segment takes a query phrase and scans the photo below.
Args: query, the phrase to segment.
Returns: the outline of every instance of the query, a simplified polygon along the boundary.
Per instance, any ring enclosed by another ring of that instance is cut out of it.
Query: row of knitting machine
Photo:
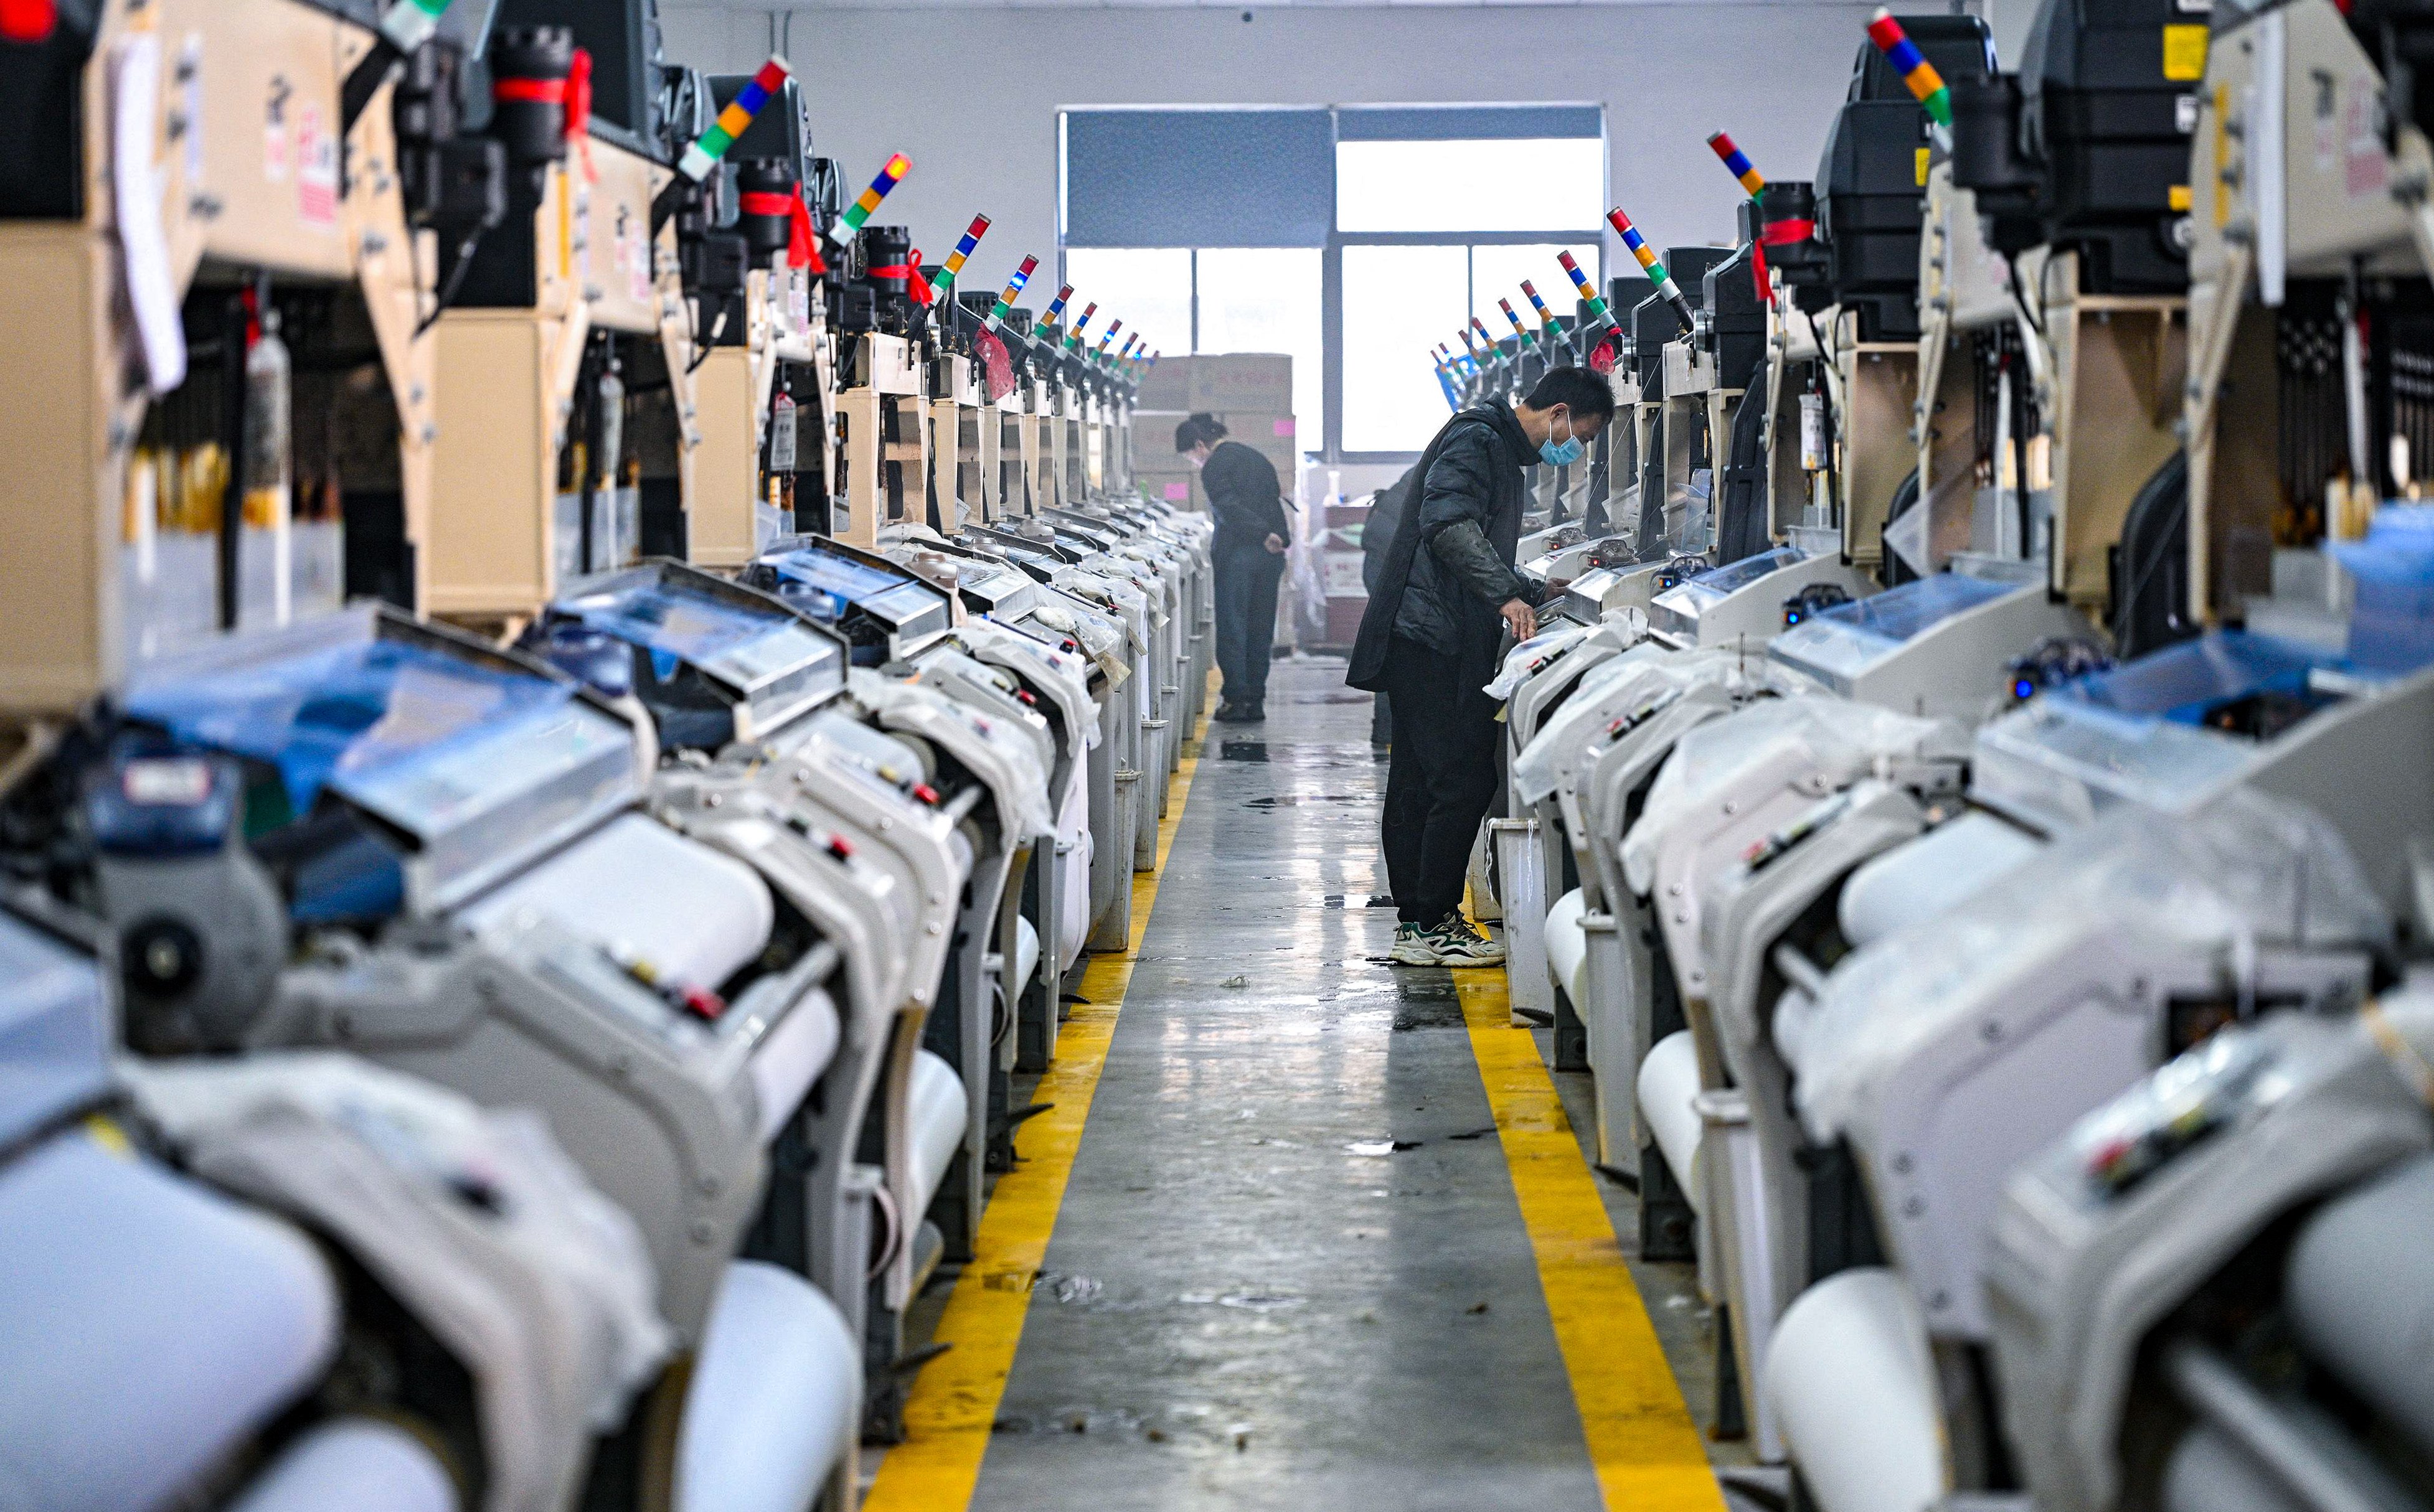
[[[1609,369],[1620,417],[1582,466],[1541,469],[1525,570],[1550,586],[1539,635],[1506,661],[1509,790],[1479,866],[1503,914],[1516,1017],[1547,1028],[1554,1066],[1591,1074],[1601,1168],[1638,1192],[1641,1256],[1691,1263],[1715,1317],[1716,1432],[1747,1438],[1753,1467],[1724,1472],[1768,1502],[1831,1512],[2390,1509],[2434,1507],[2434,535],[2414,469],[2434,442],[2433,90],[2418,93],[2434,11],[2378,0],[2189,8],[2164,0],[2044,0],[2009,72],[1979,19],[1877,14],[1811,182],[1766,181],[1726,138],[1713,144],[1747,193],[1738,247],[1654,250],[1615,212],[1645,274],[1491,346],[1483,330],[1437,354],[1450,399],[1522,394],[1550,362]]]
[[[1129,414],[1145,354],[1064,312],[1016,309],[1035,258],[995,297],[957,291],[986,216],[933,268],[873,212],[909,166],[900,156],[848,206],[785,61],[731,78],[664,64],[654,0],[109,0],[10,8],[0,48],[1,448],[14,473],[0,583],[0,1501],[58,1511],[686,1507],[776,1512],[855,1504],[858,1443],[901,1435],[909,1307],[940,1266],[961,1263],[1026,1115],[1009,1087],[1054,1057],[1068,977],[1088,949],[1119,949],[1209,666],[1204,525],[1132,496]]]

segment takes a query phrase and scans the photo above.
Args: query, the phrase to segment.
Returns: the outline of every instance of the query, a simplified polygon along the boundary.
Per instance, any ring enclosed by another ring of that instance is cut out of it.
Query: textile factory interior
[[[2434,0],[0,0],[0,1512],[2434,1512]]]

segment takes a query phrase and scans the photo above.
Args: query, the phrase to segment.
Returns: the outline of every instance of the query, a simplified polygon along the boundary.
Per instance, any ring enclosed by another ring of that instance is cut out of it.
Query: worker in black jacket
[[[1399,914],[1392,959],[1409,964],[1483,965],[1502,962],[1503,946],[1483,937],[1460,910],[1469,854],[1497,790],[1498,704],[1486,693],[1506,635],[1517,642],[1534,637],[1539,588],[1514,570],[1529,466],[1574,464],[1614,413],[1607,379],[1584,367],[1549,370],[1517,408],[1497,399],[1451,416],[1420,459],[1415,499],[1406,509],[1359,631],[1347,680],[1354,688],[1389,694],[1395,729],[1381,831],[1389,882]]]
[[[1277,472],[1266,458],[1250,447],[1226,439],[1227,428],[1211,414],[1193,414],[1176,427],[1175,448],[1197,467],[1215,527],[1212,550],[1214,570],[1215,657],[1224,680],[1220,706],[1212,717],[1218,722],[1245,722],[1263,719],[1264,688],[1271,659],[1278,586],[1290,535]]]

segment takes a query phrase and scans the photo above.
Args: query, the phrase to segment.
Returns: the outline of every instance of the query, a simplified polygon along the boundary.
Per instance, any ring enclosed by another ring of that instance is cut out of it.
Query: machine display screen
[[[912,580],[908,573],[843,556],[810,551],[797,551],[778,559],[775,565],[782,576],[830,592],[849,603],[857,603]]]
[[[1675,613],[1693,619],[1701,610],[1776,571],[1806,560],[1805,554],[1791,547],[1781,547],[1701,573],[1660,596]]]
[[[771,609],[761,611],[665,581],[628,586],[563,602],[556,607],[579,619],[585,625],[655,653],[703,668],[742,689],[807,665],[837,658],[837,650],[792,617]]]
[[[1794,665],[1814,668],[1847,678],[1857,675],[1926,632],[1967,611],[2014,593],[2040,591],[2032,586],[1942,573],[1826,610],[1782,633],[1771,649],[1771,655]]]

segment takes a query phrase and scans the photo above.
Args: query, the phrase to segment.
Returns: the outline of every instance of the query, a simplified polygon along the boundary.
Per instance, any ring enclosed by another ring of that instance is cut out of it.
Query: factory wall
[[[1611,193],[1658,245],[1730,239],[1736,191],[1703,143],[1709,131],[1728,128],[1762,171],[1778,178],[1810,178],[1871,8],[1868,4],[1264,8],[937,8],[794,10],[789,54],[811,88],[816,148],[845,163],[850,195],[891,150],[908,151],[916,165],[885,213],[943,246],[976,209],[996,218],[977,270],[991,282],[1024,250],[1053,262],[1056,235],[1057,109],[1073,105],[1601,102],[1606,107]],[[663,5],[671,59],[723,71],[748,71],[771,51],[771,14],[765,9]]]

